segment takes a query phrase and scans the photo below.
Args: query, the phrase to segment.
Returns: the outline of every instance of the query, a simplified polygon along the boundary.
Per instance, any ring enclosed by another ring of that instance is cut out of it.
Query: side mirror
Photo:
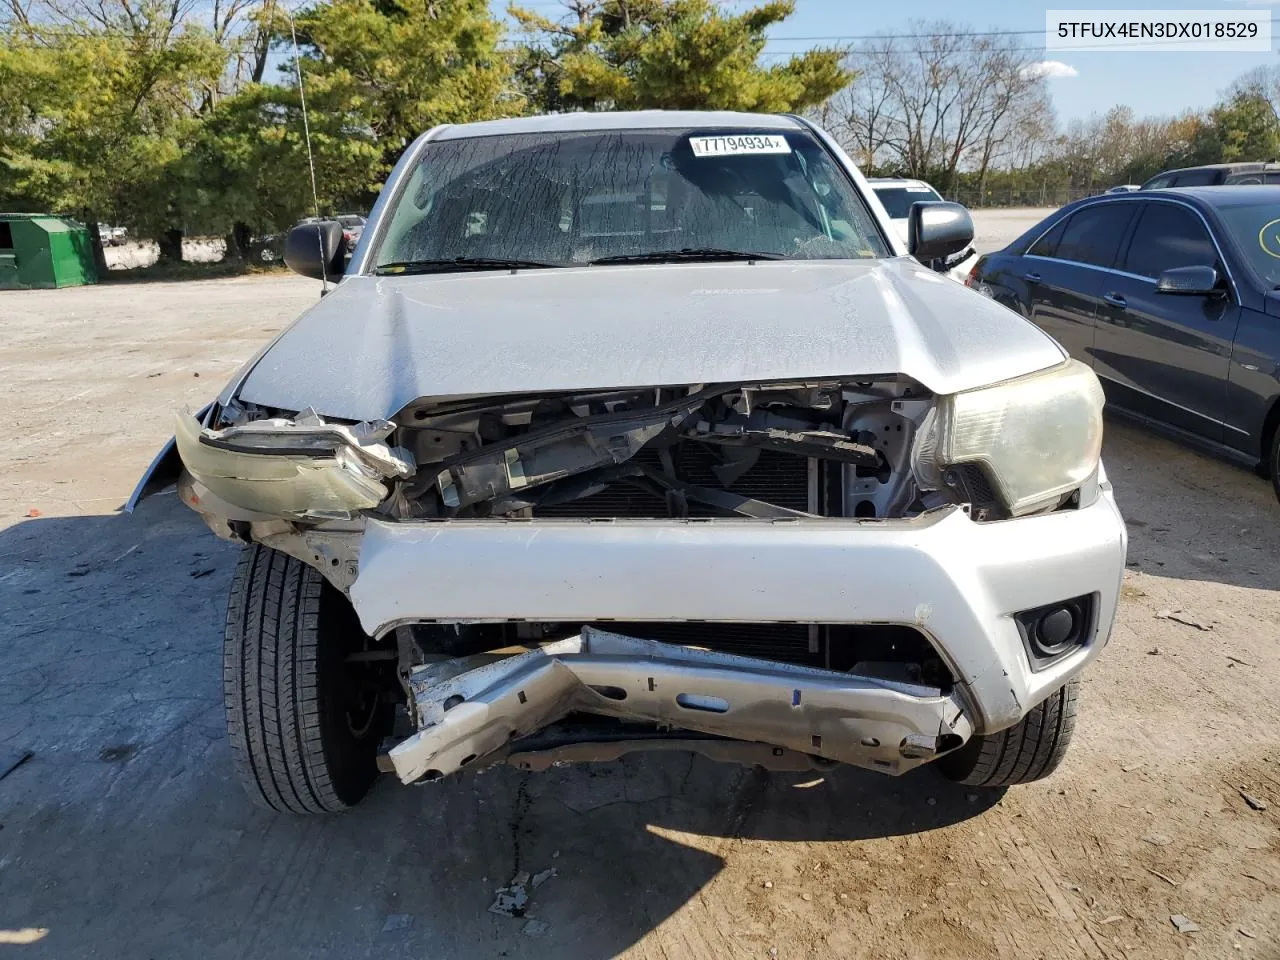
[[[336,220],[322,220],[297,225],[290,230],[285,239],[283,260],[289,268],[300,275],[315,279],[339,279],[343,275],[345,243],[341,226]]]
[[[1157,293],[1177,295],[1211,295],[1219,292],[1219,273],[1214,267],[1197,265],[1167,269],[1159,274],[1156,287]]]
[[[974,226],[968,210],[962,205],[950,202],[914,202],[909,210],[907,230],[909,254],[923,262],[945,257],[965,249],[974,240]]]

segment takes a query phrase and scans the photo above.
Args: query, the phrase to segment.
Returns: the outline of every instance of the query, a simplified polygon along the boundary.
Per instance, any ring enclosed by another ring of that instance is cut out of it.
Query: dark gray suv
[[[1198,166],[1164,171],[1142,184],[1142,190],[1194,186],[1280,184],[1280,162],[1237,162]]]

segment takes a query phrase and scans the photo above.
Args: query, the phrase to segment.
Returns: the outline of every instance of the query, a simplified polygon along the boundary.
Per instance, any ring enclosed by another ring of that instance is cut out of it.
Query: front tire
[[[1005,787],[1027,783],[1047,777],[1059,766],[1065,756],[1075,727],[1078,690],[1078,680],[1072,680],[1035,707],[1013,727],[988,736],[975,735],[960,749],[939,759],[939,770],[950,780],[970,786]]]
[[[347,599],[315,570],[288,554],[253,544],[242,552],[230,591],[225,632],[223,678],[228,734],[238,778],[254,803],[276,811],[302,814],[335,813],[353,806],[365,795],[378,775],[376,757],[381,740],[390,730],[393,705],[381,694],[369,665],[348,662],[348,657],[369,644]]]

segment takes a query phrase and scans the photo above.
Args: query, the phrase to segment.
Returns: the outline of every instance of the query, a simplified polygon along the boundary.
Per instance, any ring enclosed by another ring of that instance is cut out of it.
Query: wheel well
[[[1260,460],[1260,470],[1264,476],[1269,477],[1270,473],[1269,455],[1277,431],[1280,427],[1280,397],[1273,401],[1265,419],[1261,437]]]

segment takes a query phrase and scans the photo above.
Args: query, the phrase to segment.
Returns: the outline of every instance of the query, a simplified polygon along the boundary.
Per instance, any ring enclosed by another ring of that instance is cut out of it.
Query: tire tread
[[[1074,733],[1077,711],[1078,681],[1071,680],[1035,707],[1018,724],[992,735],[975,736],[969,744],[939,761],[943,773],[953,780],[971,786],[1004,787],[1036,781],[1050,775],[1062,762]]]
[[[311,814],[339,812],[348,808],[333,786],[321,732],[318,672],[320,649],[320,607],[324,583],[319,573],[299,560],[256,543],[243,549],[230,590],[224,640],[223,682],[229,740],[237,776],[256,805],[280,812]]]

